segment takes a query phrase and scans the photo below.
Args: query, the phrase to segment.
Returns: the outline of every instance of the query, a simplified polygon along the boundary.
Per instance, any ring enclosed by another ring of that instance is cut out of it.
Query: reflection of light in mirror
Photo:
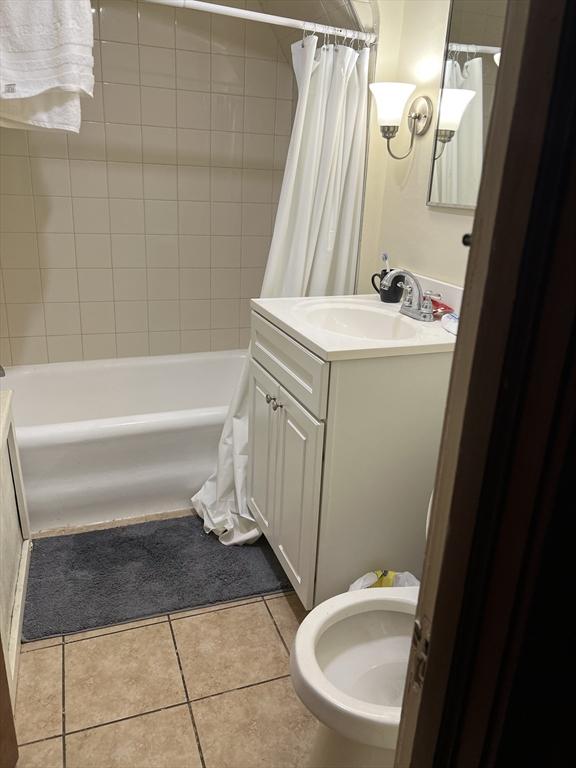
[[[441,93],[440,111],[439,116],[438,129],[456,131],[459,127],[465,111],[469,103],[476,94],[474,90],[445,88]]]
[[[442,67],[442,60],[437,56],[429,56],[416,61],[413,67],[414,76],[417,82],[428,82],[434,79],[440,74]]]
[[[495,53],[493,58],[497,66],[501,65],[500,64],[501,53],[499,52],[497,53]]]

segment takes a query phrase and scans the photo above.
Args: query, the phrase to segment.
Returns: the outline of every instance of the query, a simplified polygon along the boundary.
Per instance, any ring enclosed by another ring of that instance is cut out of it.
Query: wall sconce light
[[[423,135],[428,130],[433,111],[432,101],[426,96],[417,97],[411,104],[407,118],[411,136],[409,148],[406,154],[399,156],[393,153],[390,146],[390,142],[397,134],[407,101],[416,88],[414,84],[395,82],[381,82],[371,84],[370,88],[376,104],[378,120],[381,134],[386,141],[389,154],[395,159],[405,159],[413,149],[415,137]]]
[[[438,127],[436,134],[437,141],[441,143],[441,150],[435,159],[439,159],[444,151],[446,144],[450,142],[458,129],[465,111],[468,105],[476,93],[474,90],[444,88],[441,93]]]

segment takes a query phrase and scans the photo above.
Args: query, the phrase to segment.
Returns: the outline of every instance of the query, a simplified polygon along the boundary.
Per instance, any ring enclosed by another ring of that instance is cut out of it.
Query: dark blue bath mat
[[[152,616],[289,588],[289,582],[270,547],[262,536],[256,544],[248,546],[223,546],[214,535],[204,534],[200,518],[192,516],[35,540],[32,553],[24,618],[23,637],[26,642],[60,634],[72,633]]]

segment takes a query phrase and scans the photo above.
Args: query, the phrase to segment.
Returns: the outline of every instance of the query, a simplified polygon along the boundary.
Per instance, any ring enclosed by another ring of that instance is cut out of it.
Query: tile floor
[[[298,626],[305,613],[295,594],[290,593],[248,599],[22,645],[15,720],[21,753],[17,768],[300,768],[305,762],[317,723],[294,695],[288,671],[289,649]]]

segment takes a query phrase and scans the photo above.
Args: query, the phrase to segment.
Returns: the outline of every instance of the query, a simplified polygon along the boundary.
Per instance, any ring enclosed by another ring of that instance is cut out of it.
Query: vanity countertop
[[[456,337],[444,330],[438,321],[428,323],[415,320],[400,314],[400,304],[383,304],[377,294],[333,297],[251,299],[252,309],[322,359],[327,361],[447,352],[453,351]]]

